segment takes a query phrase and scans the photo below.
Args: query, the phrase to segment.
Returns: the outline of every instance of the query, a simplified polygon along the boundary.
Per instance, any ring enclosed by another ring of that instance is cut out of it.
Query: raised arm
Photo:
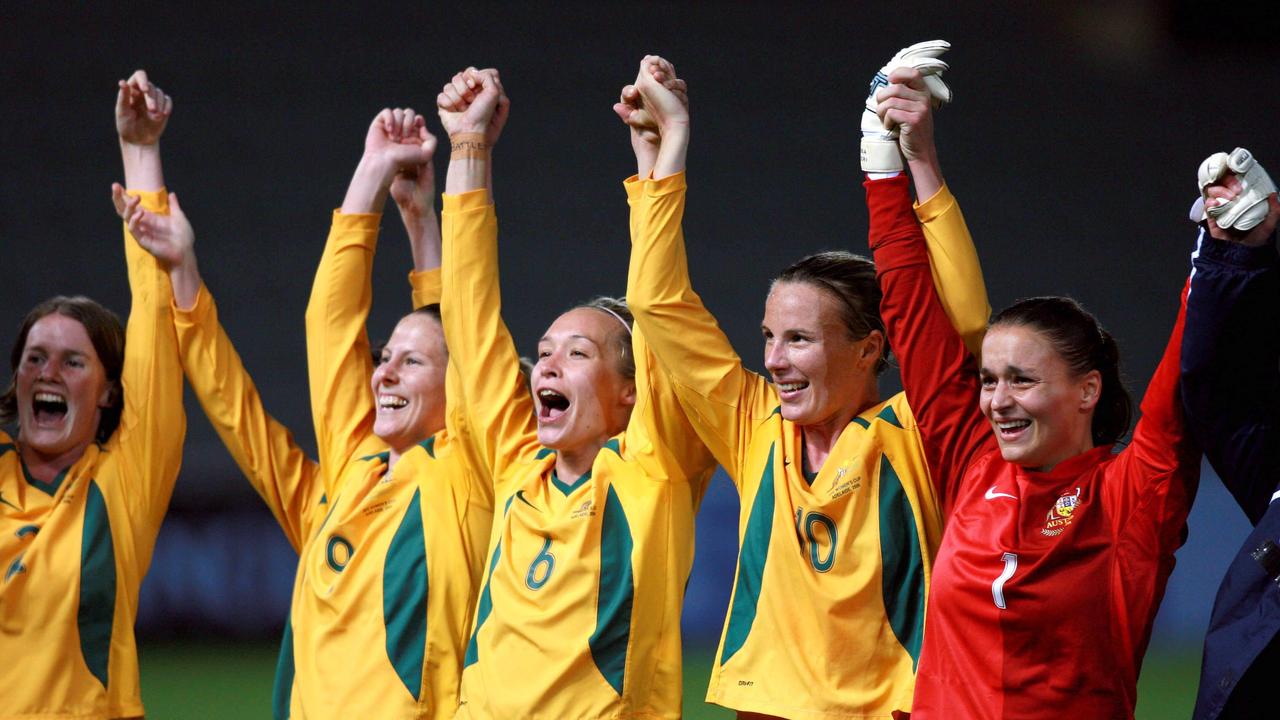
[[[643,59],[635,93],[625,92],[615,111],[629,125],[640,174],[650,165],[656,178],[638,186],[627,184],[632,203],[632,247],[626,296],[640,333],[672,383],[690,421],[717,460],[725,466],[736,483],[740,480],[751,426],[771,413],[779,403],[767,380],[744,369],[732,346],[691,286],[681,224],[685,201],[684,165],[689,137],[689,117],[683,84],[674,85],[675,71],[665,60],[651,56]],[[643,142],[643,132],[656,132],[662,142],[657,152],[651,152]]]
[[[677,78],[673,66],[661,58],[650,56],[643,60],[635,84],[624,87],[614,110],[628,126],[637,162],[637,176],[626,183],[631,214],[631,236],[636,239],[640,214],[635,206],[644,202],[639,178],[649,176],[660,163],[662,173],[682,172],[689,128],[687,86],[684,80]],[[662,465],[651,473],[657,475],[675,468],[680,476],[672,479],[700,481],[707,478],[717,463],[687,418],[667,368],[651,350],[642,329],[636,326],[632,338],[633,352],[636,362],[636,401],[627,430],[627,447],[644,462],[648,456]]]
[[[865,182],[871,222],[870,239],[884,296],[881,307],[891,344],[901,369],[904,389],[923,436],[933,478],[948,513],[968,462],[981,450],[994,447],[994,438],[979,410],[977,365],[947,314],[935,285],[924,233],[912,208],[905,176]],[[932,190],[935,194],[945,187],[933,145],[931,98],[917,70],[899,69],[889,73],[890,86],[879,91],[885,123],[901,128],[900,143],[912,168],[921,194]],[[941,229],[952,231],[946,242],[953,247],[966,247],[973,256],[972,242],[962,224]],[[981,283],[981,275],[955,278],[956,285]],[[971,291],[964,294],[971,300],[977,293]],[[948,283],[938,285],[946,293]]]
[[[121,376],[124,401],[119,429],[108,443],[118,448],[134,471],[124,473],[138,526],[154,531],[164,515],[180,465],[186,418],[182,406],[182,375],[172,323],[170,282],[157,262],[140,247],[125,227],[125,251],[132,301],[126,332],[125,357]],[[119,84],[115,113],[128,194],[138,196],[135,202],[157,214],[167,214],[168,208],[158,144],[172,110],[172,101],[140,71]],[[117,187],[112,194],[121,199],[127,190]]]
[[[862,166],[872,179],[881,179],[902,171],[904,156],[917,194],[916,213],[923,226],[934,281],[947,315],[975,357],[980,355],[981,345],[991,313],[978,259],[961,211],[942,177],[932,131],[932,112],[951,100],[951,92],[940,76],[949,66],[938,58],[951,47],[945,40],[921,42],[899,51],[874,77],[863,116]]]
[[[450,137],[452,151],[449,162],[443,206],[443,284],[441,308],[451,367],[456,369],[467,402],[468,442],[489,476],[499,479],[505,464],[536,446],[532,399],[510,334],[501,317],[501,299],[498,273],[497,222],[489,192],[491,155],[506,119],[508,104],[496,71],[467,68],[445,85],[437,100],[441,121]]]
[[[414,166],[404,166],[396,174],[390,185],[390,194],[396,205],[409,240],[414,265],[411,276],[411,283],[416,291],[419,285],[415,280],[415,275],[437,273],[441,263],[441,239],[439,223],[434,206],[435,194],[435,173],[432,156],[424,163]],[[439,303],[438,284],[437,279],[435,297],[426,296],[419,298],[415,295],[414,308]],[[425,126],[418,132],[426,133]]]
[[[170,215],[157,215],[141,208],[135,199],[119,197],[118,207],[136,240],[168,271],[175,295],[174,320],[182,366],[207,417],[239,467],[275,516],[295,550],[300,548],[322,510],[321,500],[324,490],[318,467],[294,442],[290,431],[265,412],[259,393],[218,319],[216,305],[199,277],[194,246],[194,232],[175,195],[169,195]]]
[[[333,223],[312,289],[306,315],[309,378],[313,419],[327,491],[332,495],[338,478],[342,477],[347,463],[383,447],[372,433],[374,405],[369,383],[373,366],[365,324],[372,301],[371,272],[381,213],[389,187],[397,172],[429,163],[435,146],[434,138],[426,132],[424,120],[409,109],[385,109],[374,119],[366,135],[365,150],[350,183],[340,211],[334,212]]]
[[[1280,482],[1280,335],[1280,263],[1275,244],[1275,232],[1280,216],[1280,205],[1274,192],[1264,199],[1269,209],[1263,222],[1247,231],[1220,227],[1213,217],[1207,219],[1199,237],[1186,309],[1186,323],[1181,353],[1181,382],[1188,423],[1216,472],[1253,523],[1257,523],[1269,506]],[[1211,202],[1224,204],[1240,194],[1241,184],[1238,177],[1231,175],[1205,188]]]

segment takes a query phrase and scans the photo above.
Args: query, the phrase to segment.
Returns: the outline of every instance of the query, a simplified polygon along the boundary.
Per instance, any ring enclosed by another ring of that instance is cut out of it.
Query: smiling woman
[[[18,421],[24,444],[43,457],[79,457],[90,442],[105,442],[118,427],[123,401],[119,386],[124,357],[125,331],[117,315],[89,298],[57,296],[37,305],[24,319],[11,352],[12,383],[0,399],[0,425]]]
[[[1057,297],[1026,299],[997,314],[984,340],[979,364],[950,325],[933,286],[924,236],[912,208],[906,177],[866,181],[872,245],[884,290],[883,311],[892,340],[902,354],[903,387],[916,412],[948,526],[937,556],[912,718],[1133,718],[1139,669],[1157,610],[1182,540],[1199,473],[1198,452],[1180,412],[1178,366],[1183,316],[1176,320],[1165,353],[1145,392],[1141,417],[1126,448],[1112,449],[1129,427],[1130,401],[1119,379],[1117,344],[1075,300]],[[904,126],[904,153],[921,158],[912,178],[941,178],[929,123],[928,96],[918,72],[894,70],[879,105],[887,124]]]
[[[24,319],[11,356],[13,379],[0,401],[0,421],[17,423],[16,438],[0,433],[0,656],[23,661],[0,663],[0,717],[48,716],[98,718],[134,717],[143,715],[133,626],[139,591],[179,467],[186,421],[181,408],[181,374],[173,331],[169,279],[126,229],[124,249],[133,301],[126,332],[112,312],[84,297],[57,297],[40,304]],[[115,112],[130,200],[160,214],[168,212],[157,146],[171,111],[171,100],[140,72],[120,83]]]
[[[1114,444],[1129,428],[1132,413],[1130,397],[1120,378],[1118,349],[1112,336],[1076,301],[1058,296],[1025,299],[1001,311],[993,320],[983,346],[980,408],[996,428],[996,436],[1005,459],[1039,470],[1048,470],[1061,461],[1095,446]]]
[[[688,112],[678,94],[665,88],[675,69],[661,57],[644,59],[636,87],[625,88],[616,110],[632,130],[641,181],[638,221],[634,222],[629,294],[637,323],[670,373],[681,404],[697,432],[725,468],[742,498],[737,576],[706,699],[739,711],[741,717],[887,717],[910,711],[934,553],[942,534],[939,498],[934,493],[914,415],[902,393],[881,401],[876,379],[888,355],[875,268],[868,259],[843,251],[810,254],[782,272],[770,288],[762,324],[767,378],[748,371],[690,285],[681,221],[685,204],[684,156],[688,138]],[[988,308],[978,275],[963,271],[968,234],[958,208],[943,187],[920,210],[939,256],[962,262],[942,265],[939,275],[944,297],[953,298],[956,321],[969,333],[983,329]]]
[[[714,463],[681,412],[665,369],[657,364],[639,331],[632,335],[629,312],[623,302],[602,297],[557,316],[540,340],[528,392],[510,334],[502,320],[497,265],[497,223],[489,186],[489,158],[506,116],[506,100],[496,71],[469,69],[455,76],[438,98],[440,115],[453,143],[444,202],[444,271],[442,309],[445,329],[468,403],[469,438],[493,479],[499,507],[491,536],[488,569],[467,651],[458,718],[569,717],[616,718],[675,718],[681,712],[681,608],[692,563],[694,518]]]

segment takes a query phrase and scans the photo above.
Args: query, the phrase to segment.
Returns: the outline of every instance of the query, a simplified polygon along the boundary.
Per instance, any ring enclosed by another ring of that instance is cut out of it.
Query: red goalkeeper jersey
[[[1174,563],[1173,551],[1181,545],[1199,473],[1198,455],[1185,427],[1177,390],[1182,313],[1142,403],[1143,414],[1128,446],[1116,454],[1110,446],[1096,448],[1062,462],[1048,472],[1033,472],[1004,460],[978,403],[980,388],[974,360],[953,329],[936,297],[923,237],[911,207],[905,177],[866,182],[871,220],[871,242],[884,294],[882,313],[901,364],[904,387],[917,416],[932,476],[943,502],[945,534],[935,565],[912,716],[915,720],[981,718],[1132,718],[1135,704],[1137,677],[1153,620]]]

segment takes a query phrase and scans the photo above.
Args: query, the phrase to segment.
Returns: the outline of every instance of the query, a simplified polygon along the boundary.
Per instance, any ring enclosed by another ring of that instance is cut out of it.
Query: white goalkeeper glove
[[[861,122],[863,137],[861,144],[861,164],[864,172],[887,173],[900,172],[903,168],[897,141],[899,133],[898,128],[887,129],[876,113],[878,104],[875,94],[879,89],[888,85],[888,75],[894,70],[901,67],[911,67],[919,70],[936,109],[952,99],[951,91],[941,78],[941,74],[950,66],[938,58],[950,48],[950,43],[944,40],[935,40],[917,43],[901,50],[877,73],[871,82]]]
[[[1268,198],[1277,189],[1269,176],[1248,150],[1236,147],[1230,154],[1218,152],[1205,159],[1198,169],[1198,180],[1201,196],[1193,205],[1191,217],[1194,222],[1202,222],[1207,218],[1212,217],[1219,227],[1233,229],[1245,232],[1255,227],[1265,219],[1269,211]],[[1224,178],[1228,172],[1233,173],[1239,180],[1241,188],[1236,197],[1224,204],[1213,206],[1209,205],[1205,190],[1207,186]]]

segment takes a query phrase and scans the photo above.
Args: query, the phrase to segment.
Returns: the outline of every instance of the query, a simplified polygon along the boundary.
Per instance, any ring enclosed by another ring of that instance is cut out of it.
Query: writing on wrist
[[[470,159],[474,158],[485,159],[489,157],[491,148],[487,144],[483,133],[459,132],[450,136],[451,144],[451,159]]]

